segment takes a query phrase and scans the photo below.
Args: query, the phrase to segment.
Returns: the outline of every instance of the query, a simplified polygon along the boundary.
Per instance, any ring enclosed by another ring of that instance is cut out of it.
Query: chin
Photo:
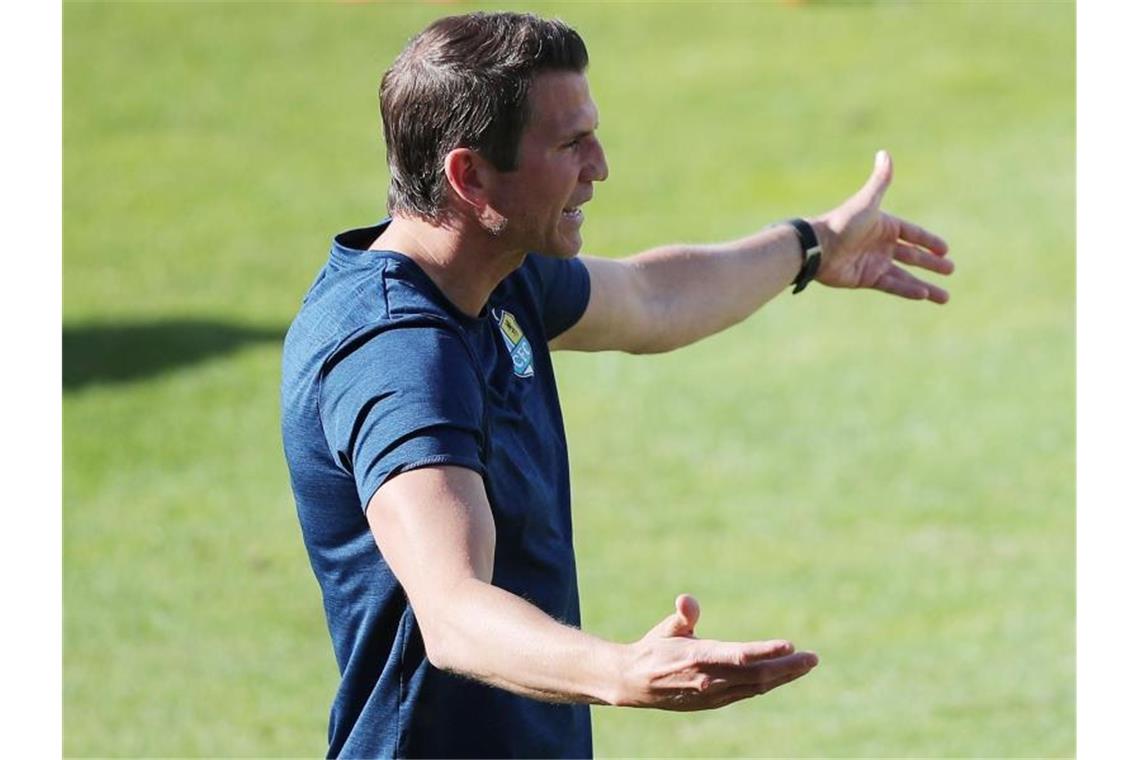
[[[570,247],[571,246],[561,246],[550,251],[545,255],[547,255],[553,258],[564,259],[571,259],[576,257],[582,248],[580,242],[578,245]]]
[[[572,258],[578,255],[582,247],[582,239],[579,234],[575,234],[568,239],[561,240],[561,245],[556,246],[552,255],[558,258]]]
[[[532,252],[537,253],[550,258],[561,259],[570,259],[576,257],[579,253],[581,249],[581,239],[575,241],[560,240],[554,241],[548,241],[541,245],[528,249]]]

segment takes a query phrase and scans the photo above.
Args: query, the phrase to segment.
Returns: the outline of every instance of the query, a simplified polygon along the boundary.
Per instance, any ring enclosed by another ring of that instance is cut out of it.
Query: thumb
[[[687,594],[680,594],[675,601],[675,612],[665,618],[648,632],[647,637],[689,637],[693,636],[700,613],[699,603],[695,597]]]
[[[890,154],[885,150],[879,150],[876,154],[874,167],[870,176],[861,191],[867,198],[871,205],[878,207],[881,203],[884,196],[891,182],[893,174],[893,164]]]

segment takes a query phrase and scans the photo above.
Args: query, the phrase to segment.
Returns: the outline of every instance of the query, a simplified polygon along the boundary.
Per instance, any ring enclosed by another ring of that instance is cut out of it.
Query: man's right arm
[[[394,476],[378,489],[368,505],[367,517],[381,553],[403,587],[416,614],[429,662],[439,669],[459,673],[524,696],[551,702],[584,702],[684,710],[710,709],[760,694],[808,673],[819,661],[812,652],[797,653],[787,641],[723,642],[694,638],[699,609],[694,598],[683,595],[676,600],[676,611],[631,645],[613,643],[558,622],[518,596],[492,585],[496,528],[480,475],[466,468],[441,466],[417,469]]]

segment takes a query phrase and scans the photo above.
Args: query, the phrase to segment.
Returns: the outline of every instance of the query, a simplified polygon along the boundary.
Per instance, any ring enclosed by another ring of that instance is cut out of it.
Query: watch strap
[[[822,250],[815,232],[808,222],[798,217],[787,221],[795,231],[800,243],[803,256],[801,269],[793,281],[793,294],[799,293],[814,279],[819,268],[822,256]]]

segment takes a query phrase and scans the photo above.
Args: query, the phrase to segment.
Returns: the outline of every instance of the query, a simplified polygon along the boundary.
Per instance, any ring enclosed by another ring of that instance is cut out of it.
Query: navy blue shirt
[[[398,253],[366,250],[383,230],[382,225],[339,234],[285,339],[281,396],[284,446],[304,540],[320,588],[341,679],[330,714],[329,756],[537,757],[591,755],[591,737],[588,706],[542,703],[438,670],[428,663],[414,612],[372,537],[364,511],[375,491],[394,474],[425,466],[454,464],[482,475],[496,525],[493,584],[527,599],[556,619],[577,627],[580,617],[572,539],[568,461],[564,429],[547,342],[579,320],[589,298],[589,276],[581,262],[531,255],[494,290],[479,318],[461,313],[411,259]]]

